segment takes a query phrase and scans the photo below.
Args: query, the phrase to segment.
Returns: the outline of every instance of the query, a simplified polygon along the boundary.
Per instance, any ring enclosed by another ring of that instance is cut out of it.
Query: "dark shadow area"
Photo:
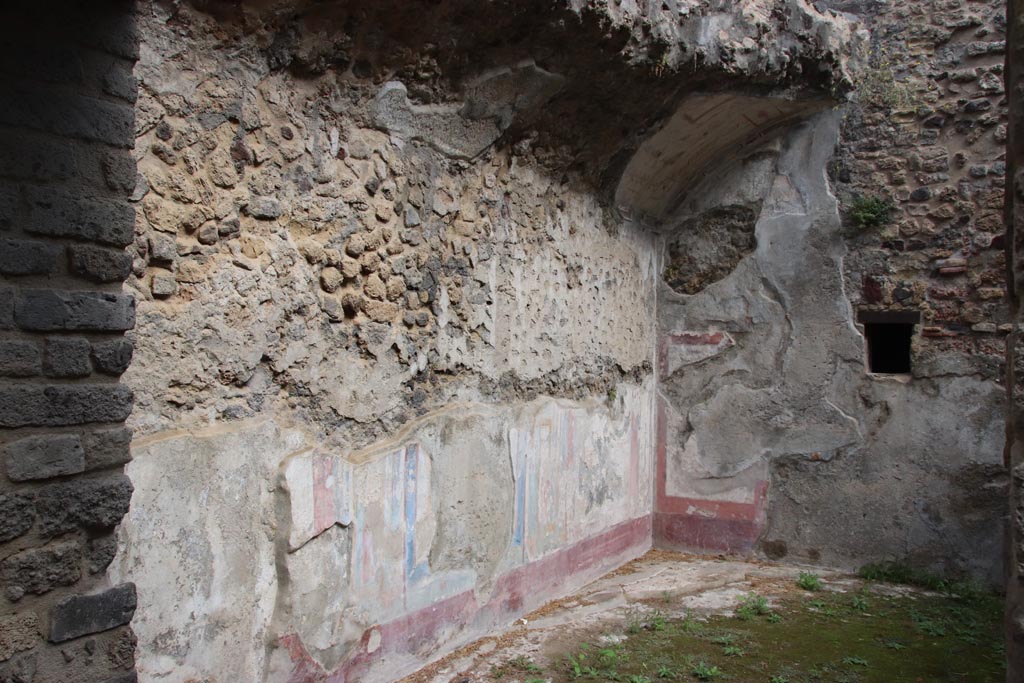
[[[862,311],[858,316],[858,321],[864,325],[864,334],[867,342],[868,372],[876,374],[911,374],[911,344],[915,325],[919,322],[920,314],[915,311],[897,311],[893,312],[883,311]]]

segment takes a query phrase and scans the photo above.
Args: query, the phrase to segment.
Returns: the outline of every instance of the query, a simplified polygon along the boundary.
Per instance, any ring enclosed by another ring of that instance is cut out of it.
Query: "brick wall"
[[[1007,682],[1024,680],[1024,454],[1021,449],[1024,438],[1024,347],[1021,342],[1019,329],[1022,321],[1021,296],[1021,280],[1024,275],[1024,1],[1011,0],[1008,4],[1008,49],[1006,63],[1006,89],[1009,95],[1009,119],[1006,162],[1011,191],[1006,194],[1006,232],[1010,315],[1016,326],[1007,343],[1007,382],[1009,403],[1006,456],[1011,475],[1009,541],[1007,545],[1007,567],[1008,571],[1006,616],[1008,665]]]
[[[138,52],[129,2],[43,2],[6,4],[0,34],[0,223],[0,683],[133,681],[135,639],[128,625],[136,606],[134,585],[108,586],[103,575],[116,550],[115,528],[127,510],[133,488],[122,470],[129,457],[130,432],[122,425],[132,408],[132,394],[118,379],[132,358],[132,346],[122,335],[134,325],[134,300],[120,290],[132,264],[124,249],[134,238],[134,211],[127,201],[137,176],[133,156],[135,82],[132,70]]]
[[[839,153],[831,171],[842,204],[850,251],[846,264],[848,291],[856,307],[871,310],[914,309],[923,315],[913,348],[914,366],[929,375],[970,374],[999,379],[1004,339],[1009,330],[1005,303],[1002,208],[1005,169],[1006,109],[1002,78],[1005,43],[1005,8],[1002,0],[913,0],[909,2],[832,2],[833,8],[858,12],[873,33],[869,65],[858,78],[854,104],[846,110]],[[877,199],[890,203],[891,214],[877,226],[859,226],[853,216],[861,199]]]

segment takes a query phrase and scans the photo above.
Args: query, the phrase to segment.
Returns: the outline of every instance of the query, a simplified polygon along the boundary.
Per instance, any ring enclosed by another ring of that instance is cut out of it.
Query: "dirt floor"
[[[505,633],[476,641],[408,678],[402,683],[559,683],[605,681],[652,683],[659,681],[729,681],[737,683],[1001,683],[1005,678],[1000,597],[963,584],[948,584],[936,578],[889,570],[876,572],[874,577],[923,584],[926,588],[883,582],[815,568],[724,560],[654,551],[589,585],[580,593],[551,603],[522,619]]]

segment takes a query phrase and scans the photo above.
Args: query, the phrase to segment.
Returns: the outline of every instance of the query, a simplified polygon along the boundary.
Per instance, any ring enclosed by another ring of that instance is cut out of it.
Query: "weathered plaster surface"
[[[198,676],[286,679],[298,670],[381,681],[412,669],[424,660],[541,604],[552,592],[569,589],[650,548],[651,473],[653,465],[653,394],[651,382],[643,386],[624,386],[615,401],[583,403],[543,399],[519,406],[455,405],[416,421],[391,440],[360,451],[338,452],[319,445],[314,435],[284,418],[267,418],[193,432],[170,433],[136,442],[131,474],[140,482],[122,537],[131,540],[110,575],[136,577],[142,609],[134,627],[142,645],[138,668],[144,679],[186,681]],[[604,543],[604,552],[585,552],[594,543]],[[578,548],[572,555],[559,558],[559,550]],[[436,613],[440,604],[455,612]]]

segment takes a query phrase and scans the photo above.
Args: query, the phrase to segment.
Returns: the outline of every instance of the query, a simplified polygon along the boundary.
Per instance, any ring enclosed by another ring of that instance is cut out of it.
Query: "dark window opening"
[[[915,311],[862,311],[857,318],[863,324],[867,345],[869,372],[880,374],[909,374],[911,370],[911,345],[915,324],[919,322],[920,314]]]

